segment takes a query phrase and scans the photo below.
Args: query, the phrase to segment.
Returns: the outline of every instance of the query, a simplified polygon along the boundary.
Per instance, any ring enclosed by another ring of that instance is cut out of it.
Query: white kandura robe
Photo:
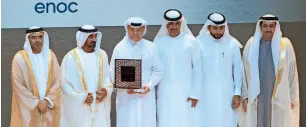
[[[158,86],[157,97],[157,105],[158,123],[158,127],[192,127],[191,123],[194,110],[198,109],[191,108],[191,101],[187,103],[187,98],[190,97],[195,99],[199,99],[202,81],[202,75],[201,58],[199,45],[195,38],[189,34],[181,32],[177,37],[163,36],[155,41],[162,63],[164,67],[164,74],[162,80]]]
[[[207,35],[199,38],[199,41],[201,46],[203,71],[203,84],[201,92],[201,98],[199,102],[200,114],[199,121],[200,123],[198,127],[237,127],[236,114],[232,108],[232,100],[234,95],[241,95],[241,90],[243,74],[243,67],[240,50],[240,44],[237,39],[229,36],[224,36],[218,40],[214,39],[211,35]]]
[[[33,67],[33,72],[35,76],[35,81],[36,81],[39,94],[39,99],[42,100],[47,99],[48,103],[48,107],[51,108],[53,107],[53,104],[50,98],[44,96],[46,95],[47,81],[48,75],[45,74],[48,74],[44,71],[46,70],[44,66],[44,61],[42,53],[37,53],[39,54],[33,54],[30,62]],[[42,115],[41,118],[42,120]]]
[[[102,52],[103,60],[103,71],[102,75],[103,79],[101,79],[102,83],[102,87],[105,87],[107,91],[107,95],[102,102],[96,104],[96,92],[98,89],[98,76],[99,72],[98,55],[96,52],[92,53],[86,53],[81,49],[76,49],[79,56],[81,65],[83,69],[85,79],[88,89],[88,94],[83,88],[83,84],[82,86],[77,64],[74,57],[73,50],[68,53],[64,58],[62,64],[62,79],[63,101],[62,99],[63,107],[61,125],[63,127],[93,127],[110,127],[111,91],[111,87],[107,87],[110,83],[108,72],[108,58],[106,53],[102,49],[98,52]],[[84,103],[89,92],[93,94],[94,98],[92,105],[91,103],[92,113],[90,110],[90,106]]]
[[[33,67],[33,72],[35,76],[35,81],[36,81],[39,94],[40,101],[41,100],[47,99],[48,103],[49,101],[48,106],[49,108],[53,108],[54,104],[53,103],[49,97],[45,97],[47,88],[48,73],[44,71],[48,70],[44,68],[44,59],[42,53],[38,53],[40,54],[33,54],[31,60],[31,64]]]
[[[114,81],[114,69],[115,59],[142,59],[142,88],[144,85],[148,85],[152,88],[148,93],[144,95],[136,94],[131,95],[126,92],[118,92],[117,95],[116,109],[117,113],[117,127],[156,127],[156,106],[155,87],[161,79],[163,74],[162,67],[161,63],[154,44],[147,40],[143,39],[136,43],[130,41],[126,37],[123,41],[119,42],[114,49],[111,61],[111,68],[110,73],[112,81]]]
[[[43,56],[40,52],[39,54],[35,54],[31,55],[33,56],[31,63],[32,67],[33,65],[33,70],[35,77],[39,93],[40,99],[41,100],[43,100],[45,97],[47,85],[47,78],[48,78],[45,72],[46,69],[44,67],[44,61]]]

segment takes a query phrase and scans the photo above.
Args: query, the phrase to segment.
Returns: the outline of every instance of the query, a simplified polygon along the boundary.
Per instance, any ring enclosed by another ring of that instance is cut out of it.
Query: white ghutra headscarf
[[[194,36],[190,30],[187,25],[187,22],[182,14],[179,10],[174,9],[171,9],[167,10],[164,14],[164,20],[165,18],[164,22],[161,27],[159,31],[154,39],[154,41],[155,41],[160,38],[164,36],[168,36],[167,24],[171,22],[181,21],[181,26],[180,31],[184,33],[189,34],[193,37]]]
[[[276,24],[276,28],[273,36],[271,45],[272,49],[272,54],[275,68],[275,72],[277,71],[277,67],[278,63],[279,53],[278,53],[280,49],[279,49],[281,37],[282,37],[282,33],[280,29],[280,25],[277,17],[269,14],[261,17],[260,18],[257,23],[255,33],[252,42],[249,46],[250,48],[249,53],[250,51],[248,58],[250,65],[252,72],[251,70],[251,75],[252,79],[249,87],[252,89],[252,93],[249,98],[249,102],[250,100],[251,102],[256,98],[260,91],[259,69],[258,66],[258,57],[259,51],[260,41],[262,37],[261,29],[260,25],[262,21],[273,22],[277,23]]]

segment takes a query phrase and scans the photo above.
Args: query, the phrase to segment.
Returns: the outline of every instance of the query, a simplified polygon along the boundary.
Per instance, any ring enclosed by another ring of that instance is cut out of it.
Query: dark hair
[[[210,29],[211,25],[207,25],[209,26],[206,28]]]

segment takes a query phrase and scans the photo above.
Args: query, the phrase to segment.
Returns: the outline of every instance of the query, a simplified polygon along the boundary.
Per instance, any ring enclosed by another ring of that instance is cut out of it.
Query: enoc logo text
[[[53,2],[49,2],[43,3],[45,2],[40,2],[35,4],[34,9],[36,13],[41,13],[39,14],[44,13],[76,13],[78,10],[77,5],[78,7],[78,3],[74,2],[57,2],[59,3]]]

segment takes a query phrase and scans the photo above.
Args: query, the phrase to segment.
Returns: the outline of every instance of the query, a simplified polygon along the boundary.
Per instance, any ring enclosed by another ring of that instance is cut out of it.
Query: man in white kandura
[[[195,38],[192,34],[187,25],[186,21],[179,10],[171,9],[165,12],[164,15],[165,21],[162,25],[157,35],[154,40],[164,68],[164,74],[162,80],[158,86],[157,97],[157,105],[158,123],[158,127],[188,127],[192,126],[192,113],[197,104],[200,94],[202,79],[201,81],[202,75],[201,58],[199,45]]]
[[[116,46],[113,53],[110,66],[111,66],[110,74],[113,82],[114,82],[115,70],[114,66],[115,62],[115,59],[141,59],[142,63],[142,86],[143,92],[137,92],[133,90],[129,90],[126,92],[117,92],[117,109],[116,107],[117,114],[117,127],[156,127],[156,106],[155,87],[161,79],[163,74],[162,67],[161,63],[154,44],[147,40],[142,38],[146,31],[147,24],[145,20],[141,18],[137,17],[131,17],[126,21],[124,25],[126,32],[125,36]]]
[[[240,100],[242,83],[243,75],[243,66],[241,58],[240,48],[243,48],[239,41],[230,35],[227,23],[225,16],[220,13],[212,13],[208,16],[207,21],[201,30],[197,38],[200,42],[202,55],[203,77],[203,83],[202,87],[200,100],[198,105],[200,109],[200,123],[198,127],[237,127],[236,113],[233,111],[240,106]]]
[[[63,100],[62,98],[63,107],[62,124],[61,122],[62,127],[110,127],[110,118],[111,100],[112,86],[109,77],[109,70],[108,57],[105,51],[100,48],[100,45],[102,37],[102,33],[97,30],[94,26],[88,25],[84,25],[76,32],[77,47],[66,54],[62,62],[62,80]]]
[[[261,17],[257,23],[256,30],[254,36],[249,39],[244,50],[243,56],[243,60],[245,68],[245,76],[243,88],[243,107],[246,112],[246,119],[240,123],[242,127],[299,127],[299,110],[300,106],[299,99],[299,85],[298,76],[295,53],[292,44],[288,38],[282,37],[282,33],[280,28],[280,24],[277,17],[272,15],[266,15]]]

